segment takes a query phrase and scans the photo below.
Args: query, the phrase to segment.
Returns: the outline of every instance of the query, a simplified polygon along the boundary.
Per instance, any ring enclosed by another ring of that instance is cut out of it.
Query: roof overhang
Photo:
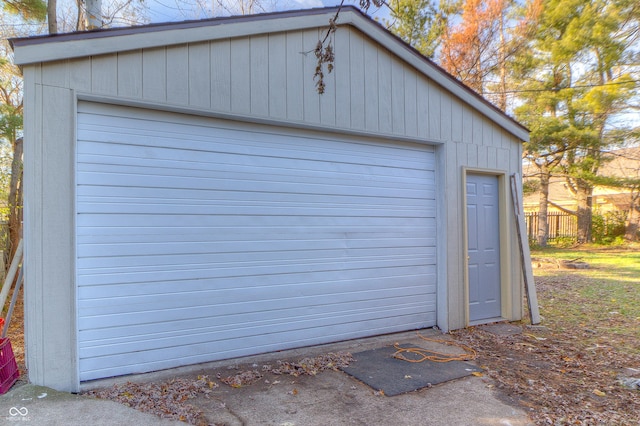
[[[340,11],[337,24],[353,26],[412,66],[513,135],[522,141],[529,141],[529,130],[457,80],[434,63],[353,6],[346,6],[292,11],[161,24],[54,35],[11,39],[11,44],[14,49],[14,62],[18,65],[24,65],[99,55],[134,50],[270,33],[328,27],[329,21]]]

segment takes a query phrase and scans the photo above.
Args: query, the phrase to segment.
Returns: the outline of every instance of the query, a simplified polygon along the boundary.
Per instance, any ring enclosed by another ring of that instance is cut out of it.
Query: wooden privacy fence
[[[548,232],[548,239],[553,240],[558,238],[573,237],[577,237],[577,217],[568,213],[562,212],[550,212],[547,214]],[[538,231],[539,216],[539,212],[525,212],[525,218],[529,240],[536,239]]]

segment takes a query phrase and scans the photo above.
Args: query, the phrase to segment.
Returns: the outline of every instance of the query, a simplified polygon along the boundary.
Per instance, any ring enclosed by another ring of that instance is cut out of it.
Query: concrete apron
[[[507,397],[495,390],[488,379],[472,376],[392,397],[381,395],[373,389],[342,372],[334,371],[321,372],[316,376],[279,376],[277,382],[267,383],[258,382],[237,390],[221,383],[210,373],[230,368],[250,369],[279,360],[295,361],[331,352],[347,351],[354,353],[390,345],[396,342],[407,343],[429,349],[456,353],[455,348],[423,341],[413,331],[236,359],[208,363],[151,373],[94,381],[83,384],[83,390],[107,387],[129,381],[142,383],[159,382],[182,376],[206,374],[221,385],[207,398],[201,397],[187,401],[202,410],[210,424],[223,425],[325,426],[330,425],[465,425],[508,425],[517,426],[533,424],[523,409],[509,404]],[[118,403],[55,391],[32,385],[14,386],[9,393],[0,397],[0,423],[11,424],[26,422],[36,425],[103,425],[126,424],[144,425],[185,424],[161,419],[151,414],[142,413]],[[430,329],[420,331],[425,337],[448,338]]]

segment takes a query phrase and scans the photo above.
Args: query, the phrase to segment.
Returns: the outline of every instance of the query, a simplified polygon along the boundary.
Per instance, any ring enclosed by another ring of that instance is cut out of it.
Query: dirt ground
[[[521,405],[530,409],[529,414],[538,425],[640,425],[640,389],[624,386],[623,381],[629,377],[640,378],[640,339],[632,335],[619,336],[607,332],[609,324],[599,327],[590,327],[583,323],[566,321],[548,327],[519,324],[522,328],[522,333],[503,335],[491,333],[479,326],[453,332],[454,338],[474,348],[478,353],[477,361],[499,388]],[[576,280],[567,273],[553,276],[536,277],[538,300],[542,303],[563,294],[567,297],[563,302],[580,306],[583,302],[570,289]],[[637,349],[635,353],[628,350],[619,350],[623,346]]]
[[[529,414],[537,425],[638,425],[640,417],[640,391],[624,388],[618,378],[631,374],[629,366],[640,367],[637,359],[615,353],[611,348],[585,348],[579,343],[580,333],[557,335],[550,331],[526,330],[520,335],[501,336],[476,328],[454,332],[455,337],[476,349],[478,353],[477,361],[486,371],[486,375],[495,381],[497,387],[521,405],[530,409]]]
[[[527,325],[523,322],[514,324],[523,331],[517,333],[495,334],[480,326],[451,332],[453,338],[475,349],[478,354],[477,362],[485,371],[485,376],[512,401],[527,409],[536,425],[640,425],[640,390],[623,386],[620,379],[640,376],[640,355],[616,350],[616,341],[601,330],[563,324],[562,330]],[[188,379],[177,379],[163,383],[129,383],[105,392],[102,396],[145,411],[195,424],[202,422],[202,414],[189,402],[194,398],[206,394],[217,386],[236,386],[245,384],[253,380],[249,373],[246,377],[200,377]],[[15,356],[21,372],[21,380],[25,380],[22,297],[13,315],[9,332]],[[554,277],[536,277],[537,297],[542,301],[561,290],[566,282],[563,278]],[[305,374],[304,369],[333,369],[348,356],[343,354],[336,359],[329,358],[318,360],[316,367],[288,365],[281,374]],[[640,348],[640,341],[633,336],[626,336],[625,346]],[[272,371],[258,373],[279,380]]]

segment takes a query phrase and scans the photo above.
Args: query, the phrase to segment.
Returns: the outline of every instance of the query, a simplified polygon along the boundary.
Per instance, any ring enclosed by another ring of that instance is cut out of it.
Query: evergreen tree
[[[525,52],[520,55],[518,66],[513,68],[518,78],[524,82],[520,88],[522,104],[516,111],[518,118],[532,129],[531,140],[525,148],[539,169],[541,176],[541,212],[547,210],[543,186],[553,172],[565,175],[568,187],[577,199],[578,242],[582,243],[591,241],[592,196],[594,185],[604,178],[597,173],[607,159],[605,152],[620,141],[612,125],[615,118],[628,104],[637,90],[637,84],[632,75],[635,66],[630,59],[633,53],[630,32],[625,32],[625,26],[637,20],[637,7],[627,0],[545,0],[542,5],[538,29]],[[544,243],[542,239],[544,230],[539,229],[539,242]]]
[[[389,29],[424,55],[433,59],[444,35],[449,25],[449,19],[457,13],[462,0],[439,0],[439,4],[432,0],[392,0],[388,5],[391,19],[386,22]]]
[[[5,11],[11,14],[18,15],[26,20],[41,21],[45,19],[47,12],[47,4],[42,0],[3,0],[2,4]]]

